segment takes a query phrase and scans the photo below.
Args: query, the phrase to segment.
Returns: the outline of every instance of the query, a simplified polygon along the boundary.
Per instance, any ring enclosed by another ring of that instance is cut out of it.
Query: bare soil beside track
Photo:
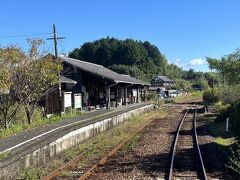
[[[141,134],[141,138],[136,148],[129,150],[131,151],[126,150],[129,144],[124,147],[117,155],[111,158],[107,164],[99,168],[95,175],[89,178],[92,179],[151,179],[164,178],[168,173],[168,167],[170,159],[169,156],[169,152],[174,138],[175,132],[180,121],[182,116],[181,109],[179,108],[172,108],[172,109],[166,118],[156,119],[148,126],[144,130]]]
[[[207,122],[203,115],[202,116],[200,115],[198,119],[197,128],[199,144],[202,152],[203,160],[205,164],[206,171],[208,175],[211,179],[233,179],[232,175],[233,175],[231,171],[224,165],[227,163],[227,159],[226,154],[218,149],[220,148],[218,144],[216,144],[216,137],[213,137],[210,128],[207,123]]]
[[[186,103],[170,106],[166,106],[163,111],[168,113],[160,118],[156,117],[156,111],[160,115],[163,109],[160,109],[148,114],[149,118],[144,114],[142,118],[147,119],[154,119],[151,123],[144,128],[141,132],[114,155],[108,158],[106,163],[96,168],[88,178],[89,179],[115,179],[119,180],[126,179],[167,179],[168,177],[171,156],[170,154],[176,130],[183,115],[183,110],[189,105]],[[231,179],[230,175],[231,173],[224,167],[225,159],[223,154],[219,150],[215,141],[215,137],[212,136],[206,121],[205,120],[203,115],[199,114],[199,118],[197,120],[197,130],[199,137],[199,142],[206,169],[209,179],[217,178],[220,179]],[[82,159],[75,165],[67,170],[62,171],[59,176],[52,179],[77,179],[87,171],[104,156],[113,149],[113,146],[108,142],[100,142],[103,138],[99,141],[96,137],[96,141],[92,141],[95,148],[94,152],[89,151],[88,154],[91,156]],[[97,143],[101,143],[106,150],[100,150]],[[113,134],[110,130],[109,133],[113,136],[109,137],[109,141],[115,140]],[[127,129],[123,127],[125,132],[134,131],[127,128]],[[123,130],[118,129],[121,133]]]
[[[109,159],[109,161],[104,165],[98,168],[89,179],[134,179],[167,179],[169,170],[170,158],[170,150],[174,138],[175,132],[183,114],[180,107],[174,107],[170,112],[167,117],[160,119],[156,119],[142,131],[141,136],[136,145],[131,149],[131,142],[115,155]],[[219,150],[215,141],[215,137],[212,136],[208,126],[201,114],[198,121],[197,119],[197,128],[200,146],[207,173],[209,179],[231,179],[231,172],[228,171],[225,166],[226,161],[223,154]]]

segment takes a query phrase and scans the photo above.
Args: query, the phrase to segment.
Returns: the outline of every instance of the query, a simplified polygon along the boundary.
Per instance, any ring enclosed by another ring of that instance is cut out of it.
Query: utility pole
[[[225,61],[226,61],[223,57],[221,61],[222,71],[222,79],[223,87],[225,87]]]
[[[212,102],[214,106],[214,80],[212,75]],[[211,72],[212,74],[212,70],[211,68]]]
[[[54,40],[54,44],[55,56],[55,61],[57,64],[58,52],[57,45],[57,41],[61,39],[65,39],[65,37],[57,37],[56,28],[54,23],[53,25],[53,35],[55,35],[51,38],[47,38],[47,40]],[[59,96],[59,113],[61,116],[62,109],[63,111],[62,98],[63,100],[62,96],[61,83],[60,79],[61,73],[62,72],[58,71],[58,78],[59,84],[58,82]]]

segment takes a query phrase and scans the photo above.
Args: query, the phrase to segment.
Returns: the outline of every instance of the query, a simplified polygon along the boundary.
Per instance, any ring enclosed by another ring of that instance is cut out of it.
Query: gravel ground
[[[140,139],[137,146],[133,149],[127,152],[123,149],[114,156],[104,165],[98,168],[94,173],[89,179],[112,179],[116,180],[129,179],[159,179],[167,179],[168,175],[170,160],[170,155],[169,155],[175,133],[175,132],[183,114],[180,107],[168,107],[172,109],[169,114],[166,118],[162,119],[157,119],[152,122],[149,126],[145,128],[141,135]],[[224,165],[226,161],[223,154],[219,151],[215,143],[215,138],[211,134],[209,129],[201,114],[197,122],[197,130],[199,137],[199,142],[205,164],[206,169],[209,179],[231,179],[229,172]]]
[[[149,126],[145,128],[141,135],[142,135],[137,147],[131,151],[123,153],[123,150],[116,155],[110,159],[108,163],[98,169],[93,176],[90,177],[90,179],[139,179],[164,179],[168,173],[169,159],[169,151],[171,147],[175,132],[183,114],[182,114],[180,109],[176,108],[172,108],[167,118],[154,120]]]
[[[198,177],[198,172],[197,174],[199,168],[198,163],[196,148],[194,141],[193,120],[193,113],[189,113],[186,117],[182,125],[182,127],[179,134],[174,163],[173,177],[177,179],[197,179]]]

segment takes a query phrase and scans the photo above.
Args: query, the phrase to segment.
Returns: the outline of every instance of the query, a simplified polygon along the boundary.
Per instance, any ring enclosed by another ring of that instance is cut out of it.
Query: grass
[[[223,146],[229,146],[237,141],[236,140],[235,138],[234,138],[232,133],[230,132],[226,132],[225,129],[226,125],[225,122],[215,122],[215,117],[210,117],[212,116],[208,117],[209,116],[205,117],[208,119],[209,124],[212,134],[216,137],[216,141],[215,142],[220,145]]]
[[[38,168],[27,168],[25,169],[24,169],[22,174],[21,177],[22,179],[27,180],[35,180],[40,179],[41,175],[43,172],[44,171]]]
[[[141,139],[141,135],[139,134],[135,136],[131,141],[131,142],[128,143],[124,146],[123,147],[120,152],[120,154],[125,154],[125,153],[133,151],[138,145],[139,140]]]
[[[161,118],[167,115],[166,114],[165,109],[156,110],[145,113],[140,116],[136,116],[132,117],[115,127],[99,134],[92,138],[86,141],[79,146],[70,149],[64,152],[58,159],[60,163],[58,166],[69,161],[73,159],[80,154],[86,152],[81,160],[77,165],[77,166],[81,168],[88,167],[89,163],[93,162],[106,155],[109,150],[116,146],[130,135],[135,131],[141,127],[146,123],[156,118]],[[138,142],[141,136],[136,135],[131,142],[124,146],[124,150],[127,151],[133,150],[138,144]],[[44,168],[44,172],[48,171],[52,171],[54,163],[50,162]],[[63,178],[65,173],[67,178],[67,173],[63,171],[63,174],[60,174]],[[43,176],[47,174],[42,174]]]
[[[216,139],[216,143],[223,146],[229,146],[236,142],[235,138],[227,138],[217,137]]]
[[[239,141],[235,139],[234,134],[230,132],[225,132],[226,124],[226,122],[217,122],[215,121],[217,114],[215,113],[208,113],[210,114],[205,114],[205,118],[206,118],[210,127],[212,133],[216,138],[215,142],[217,143],[219,150],[220,150],[225,154],[228,159],[226,166],[227,167],[237,174],[235,178],[234,176],[236,175],[233,175],[232,179],[236,179],[236,177],[240,175],[240,156]],[[233,147],[237,147],[238,148],[233,148]],[[219,105],[218,103],[217,106]]]
[[[199,98],[202,98],[203,94],[203,91],[193,91],[187,94],[187,96],[183,95],[182,95],[175,98],[173,98],[173,100],[175,103],[179,103],[183,101],[188,100]]]
[[[7,157],[10,153],[10,151],[4,151],[6,152],[1,152],[0,155],[0,159]]]
[[[13,124],[7,129],[0,129],[0,139],[3,138],[5,138],[28,129],[31,129],[37,127],[41,127],[50,124],[60,121],[64,119],[75,117],[81,115],[81,113],[79,112],[77,113],[67,113],[62,116],[58,115],[54,115],[48,118],[37,118],[31,123],[33,124],[25,124],[23,123]]]

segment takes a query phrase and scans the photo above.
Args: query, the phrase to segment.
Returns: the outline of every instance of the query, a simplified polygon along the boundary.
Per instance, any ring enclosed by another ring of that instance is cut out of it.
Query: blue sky
[[[208,71],[208,67],[204,60],[206,56],[218,58],[231,52],[240,47],[240,16],[239,12],[240,0],[153,0],[121,0],[117,1],[109,0],[64,0],[43,0],[39,1],[21,0],[6,0],[1,2],[0,11],[0,45],[4,46],[14,44],[26,48],[26,37],[10,38],[3,38],[3,36],[43,33],[50,33],[52,30],[52,24],[55,22],[59,36],[64,36],[66,39],[59,41],[59,51],[66,53],[86,42],[109,36],[120,39],[131,38],[143,41],[149,41],[157,46],[164,55],[168,58],[169,62],[177,64],[185,69],[193,68],[197,71]],[[53,52],[53,41],[47,41],[45,45]],[[38,38],[46,38],[52,35],[45,34],[45,35],[32,36]]]

